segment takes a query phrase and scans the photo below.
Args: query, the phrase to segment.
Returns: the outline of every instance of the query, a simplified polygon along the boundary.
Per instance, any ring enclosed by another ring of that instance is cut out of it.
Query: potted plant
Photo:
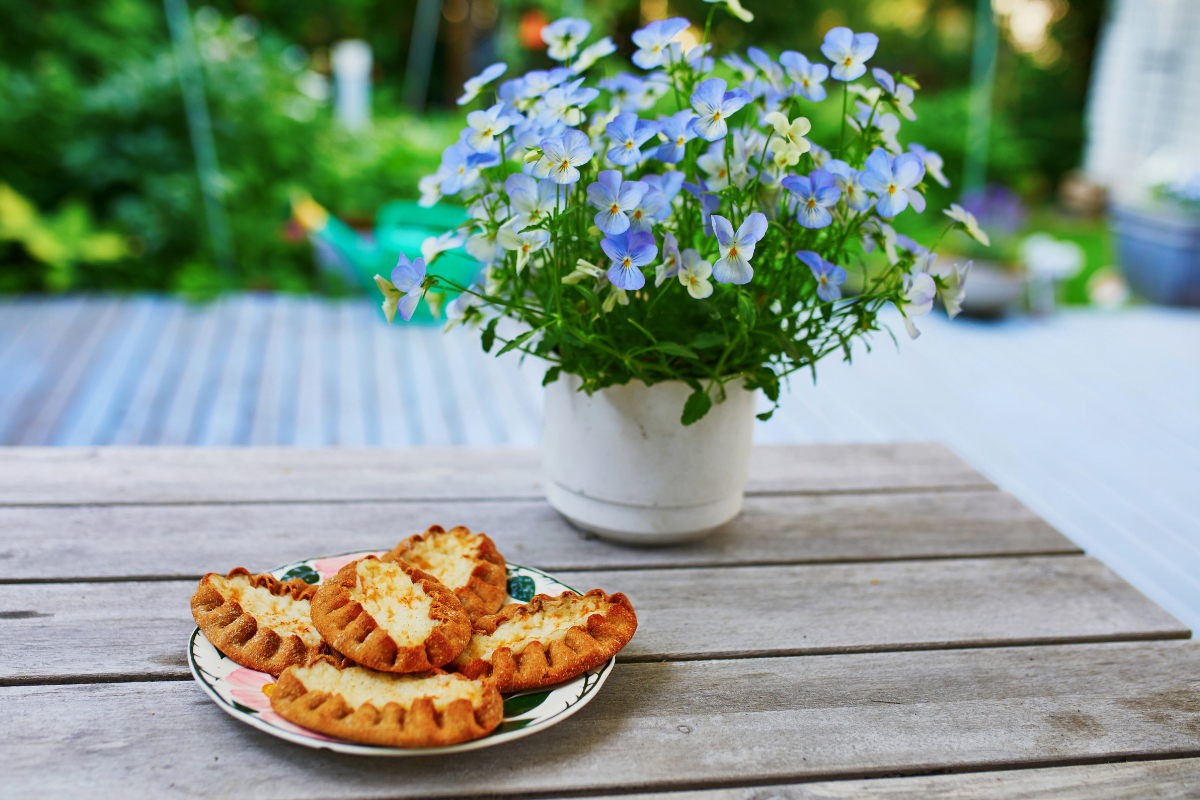
[[[438,274],[434,258],[402,259],[389,278],[378,276],[386,313],[408,319],[426,292],[461,292],[446,310],[451,322],[481,325],[483,349],[532,354],[547,360],[544,453],[548,500],[577,526],[610,538],[640,542],[678,541],[705,533],[737,515],[747,475],[757,392],[777,405],[782,380],[833,353],[849,358],[853,340],[881,329],[878,313],[888,302],[898,307],[910,336],[938,294],[953,315],[961,303],[968,266],[939,266],[933,253],[892,229],[891,219],[907,210],[924,211],[924,176],[941,170],[937,154],[898,143],[899,115],[912,119],[915,80],[878,69],[864,82],[878,37],[835,27],[820,48],[830,66],[789,50],[774,60],[757,48],[721,59],[740,86],[714,75],[717,66],[705,41],[686,52],[676,40],[689,21],[678,17],[651,23],[633,35],[637,72],[591,81],[596,64],[616,50],[607,37],[584,47],[591,28],[583,19],[559,19],[542,31],[552,57],[563,66],[506,80],[469,116],[459,141],[446,148],[440,170],[422,181],[425,204],[456,195],[469,206],[470,219],[446,248],[464,242],[481,266],[479,282],[463,287]],[[828,79],[838,82],[845,119],[829,150],[809,142],[805,105],[825,100]],[[498,63],[467,82],[461,103],[473,103],[506,69]],[[952,205],[948,227],[983,237],[970,213]]]
[[[1151,302],[1170,305],[1200,306],[1200,159],[1164,147],[1142,165],[1148,191],[1139,189],[1120,192],[1110,211],[1121,267],[1133,291]]]

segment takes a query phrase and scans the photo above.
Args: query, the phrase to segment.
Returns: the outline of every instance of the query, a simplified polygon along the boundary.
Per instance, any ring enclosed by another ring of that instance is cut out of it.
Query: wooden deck
[[[0,300],[0,443],[33,445],[536,446],[540,440],[541,364],[485,356],[470,332],[383,325],[367,300],[330,302],[309,298],[243,295],[201,307],[156,297]],[[1059,529],[1186,623],[1200,624],[1200,313],[1146,308],[1113,313],[1067,312],[1050,319],[985,323],[929,317],[921,322],[922,339],[895,347],[885,338],[853,365],[824,363],[818,385],[797,379],[775,419],[757,427],[757,442],[768,444],[935,440],[949,446]]]
[[[644,791],[664,800],[860,798],[1194,797],[1200,778],[1200,648],[1183,625],[940,444],[755,447],[745,513],[701,541],[670,548],[624,548],[579,535],[545,503],[536,449],[8,448],[0,452],[0,737],[4,797],[257,798],[627,798]],[[306,749],[272,737],[224,714],[193,681],[183,654],[194,628],[188,602],[200,573],[241,565],[255,571],[332,552],[383,548],[434,521],[486,531],[510,561],[551,571],[572,586],[625,592],[637,611],[639,628],[593,703],[551,730],[473,753],[409,758],[366,758]]]

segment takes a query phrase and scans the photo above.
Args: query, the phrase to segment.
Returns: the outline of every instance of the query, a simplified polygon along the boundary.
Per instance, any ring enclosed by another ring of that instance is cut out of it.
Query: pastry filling
[[[547,646],[553,641],[563,638],[572,627],[587,629],[587,618],[596,613],[602,613],[607,604],[601,596],[571,596],[565,601],[544,604],[541,610],[529,614],[522,612],[512,619],[501,623],[490,636],[476,631],[458,662],[468,662],[478,658],[489,660],[497,649],[508,646],[516,656],[532,641],[538,641]]]
[[[402,560],[435,576],[452,591],[466,586],[478,562],[479,541],[476,535],[457,529],[441,534],[436,534],[416,543],[401,555]]]
[[[422,647],[438,622],[430,616],[434,601],[419,584],[415,584],[397,563],[386,563],[373,559],[365,559],[357,563],[357,584],[348,590],[352,600],[358,602],[400,647]]]
[[[254,587],[248,578],[241,575],[231,578],[213,575],[208,579],[224,599],[236,601],[245,612],[253,616],[259,625],[263,625],[285,638],[294,635],[298,636],[307,648],[319,648],[322,644],[322,638],[311,622],[309,599],[295,600],[289,593],[282,596],[274,595],[264,587]]]
[[[308,691],[322,691],[341,695],[352,709],[369,703],[381,711],[387,703],[395,703],[407,709],[418,699],[427,697],[431,699],[435,708],[440,711],[455,700],[467,699],[475,709],[483,705],[483,684],[456,674],[446,674],[423,677],[419,675],[383,673],[354,665],[341,670],[322,660],[309,667],[295,667],[293,673]]]

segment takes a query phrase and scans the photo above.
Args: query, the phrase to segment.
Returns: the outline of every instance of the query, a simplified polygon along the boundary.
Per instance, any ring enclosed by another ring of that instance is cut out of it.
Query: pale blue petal
[[[397,305],[397,313],[404,321],[410,321],[416,309],[421,297],[420,292],[414,292],[406,294],[400,299]]]
[[[753,269],[749,262],[740,256],[732,258],[724,257],[718,260],[713,268],[713,278],[720,283],[742,285],[750,282],[753,276]]]

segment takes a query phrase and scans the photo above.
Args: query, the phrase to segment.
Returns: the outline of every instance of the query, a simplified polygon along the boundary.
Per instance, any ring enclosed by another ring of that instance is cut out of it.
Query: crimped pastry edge
[[[567,591],[556,597],[537,595],[526,604],[510,604],[496,614],[481,618],[475,622],[475,635],[491,635],[499,625],[523,612],[531,614],[540,611],[546,603],[562,602],[565,598],[599,596],[610,606],[604,613],[594,613],[587,620],[587,629],[577,625],[548,644],[535,640],[514,657],[511,648],[503,647],[494,651],[489,659],[478,658],[464,663],[461,658],[451,663],[451,668],[471,678],[491,677],[501,692],[508,693],[554,684],[574,677],[612,658],[630,641],[637,628],[636,614],[627,597],[621,593],[608,595],[598,588],[581,595]]]
[[[234,600],[225,598],[209,579],[220,573],[207,573],[201,580],[191,600],[191,608],[195,622],[207,639],[219,650],[238,664],[278,677],[288,666],[305,666],[331,651],[324,642],[318,647],[309,647],[295,634],[284,637],[266,625],[262,625]],[[228,573],[225,578],[246,577],[254,588],[266,588],[271,594],[281,597],[290,593],[293,600],[312,600],[318,588],[299,579],[282,582],[268,574],[254,574],[239,566]]]
[[[471,636],[471,624],[465,611],[455,595],[432,575],[403,562],[394,562],[433,599],[430,616],[440,622],[421,646],[400,646],[360,604],[351,598],[348,590],[357,584],[357,565],[364,560],[378,559],[373,554],[344,565],[337,574],[318,588],[311,602],[313,623],[328,645],[357,664],[384,672],[405,673],[425,671],[443,666],[461,654]]]
[[[418,543],[434,536],[451,534],[460,529],[480,539],[475,559],[477,563],[466,586],[451,589],[462,604],[472,622],[481,617],[495,613],[500,609],[507,594],[506,560],[496,547],[494,542],[484,533],[474,533],[464,526],[456,526],[448,531],[439,525],[432,525],[424,532],[413,535],[403,540],[393,549],[380,557],[381,562],[403,561],[402,554]]]
[[[477,710],[468,699],[455,700],[439,713],[430,698],[419,698],[408,709],[390,701],[381,710],[369,702],[352,710],[342,696],[315,689],[310,691],[291,669],[284,671],[271,695],[271,707],[287,720],[317,732],[367,744],[414,748],[452,745],[480,738],[495,729],[503,719],[503,701],[493,681],[483,679],[483,705]],[[428,676],[446,674],[441,668],[427,671]],[[337,669],[344,669],[333,659],[324,657]]]

